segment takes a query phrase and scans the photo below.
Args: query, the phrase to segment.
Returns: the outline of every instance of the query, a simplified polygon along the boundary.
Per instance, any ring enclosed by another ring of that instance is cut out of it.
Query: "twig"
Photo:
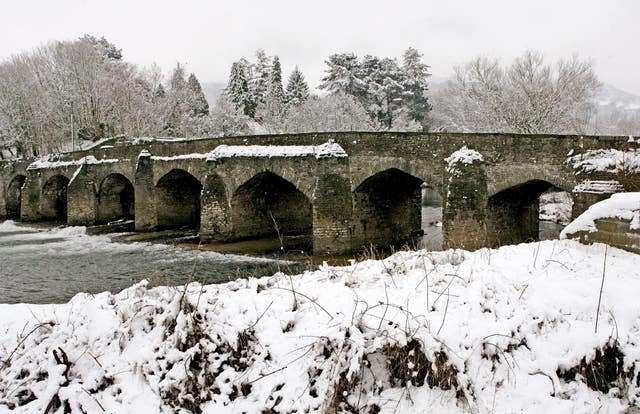
[[[555,397],[556,393],[555,385],[553,380],[551,376],[545,373],[540,370],[536,370],[536,371],[529,373],[529,375],[542,375],[548,377],[551,382],[553,390],[553,392],[550,396]]]
[[[308,299],[313,303],[319,307],[332,319],[335,317],[329,312],[315,300],[304,294],[300,292],[297,292],[297,294],[302,296]],[[291,289],[280,287],[274,287],[274,289],[286,290],[289,291],[293,292],[293,290]]]
[[[381,319],[378,327],[378,331],[380,331],[382,323],[383,323],[385,317],[389,306],[389,302],[386,282],[384,285],[385,290],[386,302],[386,306]]]
[[[533,266],[535,269],[536,265],[537,259],[540,248],[540,242],[537,243],[537,248],[535,254]]]
[[[601,304],[601,300],[603,289],[605,277],[606,268],[606,264],[608,245],[605,245],[605,250],[603,268],[602,278],[600,290],[596,315],[595,326],[595,332],[597,335],[599,313]]]
[[[444,324],[447,314],[449,302],[450,295],[449,294],[449,288],[447,288],[447,299],[446,303],[445,310],[441,324],[437,332],[437,335],[439,335],[442,328]]]
[[[268,310],[271,306],[273,303],[273,301],[271,301],[271,302],[267,307],[262,313],[251,326],[248,327],[249,330],[253,328],[253,327],[257,325],[257,324]]]
[[[83,387],[80,388],[91,397],[93,398],[93,399],[103,412],[105,412],[105,410],[101,403],[87,390]]]
[[[293,309],[295,312],[298,308],[298,301],[296,296],[296,292],[293,285],[292,276],[291,274],[288,274],[291,287],[291,290],[293,293],[294,304]]]
[[[20,346],[29,336],[39,328],[42,327],[49,325],[48,326],[52,326],[55,324],[52,322],[47,322],[43,323],[40,323],[35,326],[16,346],[5,361],[3,361],[3,366],[9,366],[11,360],[13,356],[17,351]]]

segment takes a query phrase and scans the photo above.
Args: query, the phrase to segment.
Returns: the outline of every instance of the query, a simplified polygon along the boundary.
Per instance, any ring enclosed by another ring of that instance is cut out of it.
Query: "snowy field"
[[[287,413],[296,412],[423,413],[514,413],[619,413],[638,403],[640,358],[640,256],[598,244],[588,246],[565,240],[507,246],[496,250],[428,252],[400,252],[384,260],[359,262],[347,267],[328,267],[291,277],[285,275],[236,281],[220,285],[150,288],[143,281],[119,293],[78,294],[66,305],[0,305],[0,412],[143,413]],[[596,319],[603,272],[605,276],[599,313]]]

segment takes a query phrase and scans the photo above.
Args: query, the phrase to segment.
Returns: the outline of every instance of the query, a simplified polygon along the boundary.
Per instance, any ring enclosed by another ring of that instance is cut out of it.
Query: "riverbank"
[[[506,246],[496,250],[428,252],[401,252],[381,261],[363,261],[347,267],[324,267],[295,276],[277,274],[271,277],[243,279],[219,285],[190,284],[186,287],[150,287],[145,281],[116,294],[76,295],[69,303],[58,305],[0,305],[0,412],[40,413],[49,407],[89,412],[173,412],[180,409],[202,413],[261,412],[309,412],[420,413],[427,407],[434,412],[460,413],[553,412],[622,412],[639,399],[640,339],[640,256],[598,244],[587,246],[564,240]],[[600,291],[603,297],[597,313]]]

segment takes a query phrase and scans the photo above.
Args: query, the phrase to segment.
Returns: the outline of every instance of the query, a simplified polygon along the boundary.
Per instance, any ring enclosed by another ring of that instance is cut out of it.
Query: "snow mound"
[[[447,171],[452,174],[456,175],[460,173],[457,167],[458,164],[463,164],[468,165],[474,162],[484,160],[482,154],[474,150],[468,149],[465,145],[463,147],[453,153],[448,157],[444,159],[447,164]]]
[[[582,154],[574,155],[567,158],[566,162],[572,165],[574,170],[578,173],[605,172],[616,174],[621,172],[634,173],[640,172],[640,152],[633,150],[623,151],[615,149],[600,149],[596,150],[589,150]]]
[[[632,192],[628,193],[620,193],[612,194],[610,198],[594,204],[562,230],[559,238],[567,238],[568,235],[580,232],[592,232],[596,231],[595,220],[606,218],[616,218],[624,220],[630,220],[630,229],[636,229],[640,228],[640,192]]]
[[[52,412],[192,412],[213,413],[306,412],[423,413],[426,406],[433,412],[461,413],[562,412],[621,412],[639,401],[640,313],[636,300],[640,291],[640,256],[612,248],[608,249],[598,331],[593,332],[603,269],[604,246],[557,240],[475,251],[401,252],[381,261],[365,261],[345,267],[326,266],[294,277],[278,274],[268,278],[240,280],[220,285],[150,288],[143,281],[117,294],[78,295],[65,305],[0,305],[0,412],[39,413],[53,406]]]

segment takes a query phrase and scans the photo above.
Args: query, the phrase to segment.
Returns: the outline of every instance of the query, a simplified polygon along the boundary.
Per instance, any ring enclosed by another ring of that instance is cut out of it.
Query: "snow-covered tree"
[[[269,78],[268,90],[267,91],[267,101],[277,101],[284,104],[285,98],[282,81],[282,71],[280,62],[278,56],[273,57],[273,61]]]
[[[590,62],[582,60],[575,56],[568,60],[559,60],[555,67],[545,63],[542,53],[527,52],[507,67],[502,67],[497,60],[480,57],[456,69],[455,79],[449,82],[446,88],[434,97],[434,127],[454,131],[533,133],[585,133],[593,112],[592,99],[600,85]]]
[[[93,141],[109,135],[123,134],[142,135],[156,132],[161,122],[153,102],[152,84],[147,73],[124,61],[120,49],[103,38],[99,39],[92,36],[84,36],[76,40],[61,42],[51,42],[32,51],[13,56],[0,63],[0,121],[14,138],[15,146],[20,155],[30,155],[74,149],[79,149],[83,139]],[[70,145],[75,140],[75,146]]]
[[[322,98],[312,97],[299,105],[291,108],[282,122],[281,131],[285,133],[320,132],[345,131],[370,131],[375,129],[374,125],[369,116],[361,104],[352,97],[343,93],[335,93]]]
[[[297,66],[296,66],[290,76],[287,84],[286,93],[286,98],[287,102],[291,105],[298,105],[307,100],[310,94],[308,85],[307,84],[302,73]]]
[[[251,118],[246,115],[241,107],[237,107],[234,101],[224,92],[218,99],[211,112],[210,121],[210,134],[220,136],[229,136],[240,135]]]
[[[242,108],[243,113],[252,118],[255,114],[255,102],[252,100],[249,92],[247,76],[247,67],[241,62],[234,62],[232,65],[228,85],[225,91],[226,96],[234,103],[236,109]]]
[[[366,91],[361,98],[369,114],[374,120],[387,129],[391,128],[395,115],[402,107],[403,75],[395,60],[388,58],[380,59],[374,56],[364,56],[364,58],[360,66],[360,75],[363,82],[366,87]]]
[[[326,70],[326,76],[322,78],[322,82],[320,88],[332,93],[343,93],[358,98],[360,97],[365,86],[360,76],[360,65],[357,56],[352,53],[341,53],[332,55],[325,62],[328,67]]]
[[[191,116],[205,116],[209,114],[209,105],[205,96],[202,90],[200,83],[194,73],[191,73],[187,81],[187,87],[191,93]]]
[[[263,49],[258,49],[255,54],[256,62],[248,66],[250,69],[249,88],[252,101],[257,105],[264,104],[266,101],[267,92],[271,73],[271,59]]]
[[[422,62],[423,55],[415,48],[410,47],[403,53],[403,63],[402,67],[403,77],[403,102],[408,111],[410,118],[424,125],[427,113],[431,108],[427,95],[428,87],[427,80],[430,75],[428,71],[430,67]]]
[[[274,125],[279,125],[286,109],[286,105],[285,96],[282,83],[282,72],[279,58],[275,55],[272,65],[266,99],[265,103],[258,106],[256,110],[256,115],[261,118],[265,124]]]

